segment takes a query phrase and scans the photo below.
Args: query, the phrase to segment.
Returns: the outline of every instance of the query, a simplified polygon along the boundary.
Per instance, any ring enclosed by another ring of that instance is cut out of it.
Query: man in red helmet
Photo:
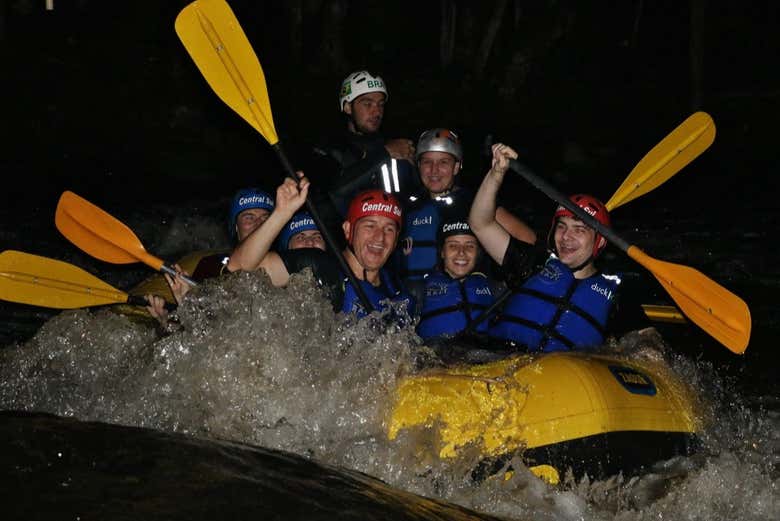
[[[366,314],[356,291],[348,277],[342,273],[332,254],[312,248],[274,252],[270,249],[279,232],[305,202],[309,188],[309,181],[302,176],[298,183],[288,178],[277,189],[276,206],[264,225],[250,234],[232,253],[227,266],[230,271],[264,269],[275,286],[285,286],[291,274],[308,267],[312,269],[316,277],[326,289],[336,309],[347,313],[356,312],[360,317]],[[342,228],[347,245],[343,251],[345,260],[375,310],[388,309],[387,302],[405,303],[410,311],[414,301],[390,275],[384,267],[397,242],[402,221],[402,209],[396,198],[378,189],[360,192],[350,203]]]
[[[546,243],[550,254],[540,269],[536,269],[537,251],[533,245],[514,239],[495,221],[495,199],[509,165],[509,159],[517,159],[517,152],[503,144],[495,144],[493,148],[492,165],[477,194],[470,212],[469,223],[487,252],[506,272],[512,291],[496,321],[490,326],[489,335],[532,351],[585,350],[603,345],[608,333],[622,332],[646,326],[648,320],[635,304],[618,305],[622,287],[620,276],[601,273],[594,262],[606,245],[606,239],[561,206],[556,210]],[[608,210],[598,199],[586,194],[570,196],[571,201],[606,226],[611,226]]]

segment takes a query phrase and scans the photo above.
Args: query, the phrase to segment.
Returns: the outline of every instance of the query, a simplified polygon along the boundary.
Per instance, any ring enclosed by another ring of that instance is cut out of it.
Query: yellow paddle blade
[[[697,112],[689,117],[644,156],[606,204],[609,211],[654,189],[674,175],[697,157],[713,143],[716,131],[714,121],[706,112]]]
[[[58,309],[71,309],[127,302],[129,296],[76,266],[60,261],[12,250],[7,250],[0,254],[0,299],[8,301]]]
[[[654,259],[635,246],[630,246],[627,251],[628,255],[651,272],[661,284],[688,318],[734,353],[743,354],[749,342],[751,330],[751,316],[747,304],[740,298],[693,268]]]
[[[230,7],[224,0],[196,0],[188,5],[180,12],[175,21],[175,31],[195,63],[210,86],[221,99],[261,134],[273,146],[279,141],[274,125],[264,74],[259,61],[249,41]]]
[[[75,245],[93,257],[108,262],[120,264],[134,263],[140,261],[159,271],[163,265],[163,261],[148,253],[133,231],[123,223],[100,208],[72,192],[66,190],[60,197],[55,214],[55,224],[59,231]]]

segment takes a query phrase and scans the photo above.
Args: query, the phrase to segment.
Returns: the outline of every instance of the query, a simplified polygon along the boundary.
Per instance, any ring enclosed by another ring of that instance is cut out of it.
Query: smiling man
[[[609,333],[621,333],[650,324],[636,303],[620,302],[621,287],[621,277],[600,272],[595,262],[607,244],[605,238],[574,216],[572,212],[560,205],[555,212],[547,241],[549,256],[540,270],[534,270],[537,250],[530,244],[512,239],[495,219],[495,199],[509,165],[509,159],[517,159],[516,151],[502,144],[495,144],[493,148],[492,166],[483,181],[471,209],[469,221],[476,235],[488,253],[504,269],[513,291],[489,332],[491,336],[532,351],[585,350],[603,345]],[[586,194],[571,195],[570,200],[605,226],[612,226],[607,208],[597,199]]]
[[[285,225],[305,202],[310,183],[304,176],[298,183],[288,178],[277,190],[275,208],[262,227],[255,230],[233,251],[227,266],[230,271],[264,269],[275,286],[286,286],[291,274],[308,267],[312,269],[316,278],[327,291],[336,310],[364,316],[366,312],[347,274],[342,273],[334,256],[318,248],[307,248],[274,252],[269,249]],[[381,310],[390,308],[389,303],[404,303],[411,312],[414,302],[384,267],[397,242],[402,220],[401,206],[393,196],[375,189],[359,193],[350,203],[342,228],[347,246],[342,252],[345,260],[374,309]]]
[[[266,191],[255,187],[239,189],[234,195],[231,201],[228,219],[228,233],[234,243],[239,243],[256,229],[262,226],[270,215],[274,208],[274,200]],[[178,264],[174,265],[178,273],[189,276],[197,282],[221,275],[228,261],[230,251],[217,251],[199,259],[190,273],[182,269]],[[152,317],[156,318],[164,328],[168,321],[169,314],[165,307],[166,302],[161,296],[149,294],[145,296],[150,305],[146,308]],[[166,273],[164,276],[177,303],[181,305],[184,297],[192,287],[180,276],[172,276]]]

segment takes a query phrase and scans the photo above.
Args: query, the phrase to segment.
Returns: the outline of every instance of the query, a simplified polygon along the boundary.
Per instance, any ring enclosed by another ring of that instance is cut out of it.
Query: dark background
[[[778,8],[775,2],[635,1],[630,2],[494,1],[474,5],[466,1],[393,2],[337,0],[278,2],[232,0],[230,4],[253,45],[265,71],[276,128],[295,165],[305,164],[308,146],[345,125],[336,107],[340,82],[350,71],[365,68],[384,77],[390,92],[383,133],[415,139],[423,129],[442,125],[460,131],[466,148],[465,182],[477,183],[485,169],[484,143],[490,139],[502,140],[518,148],[527,162],[567,192],[589,191],[606,199],[648,150],[694,110],[711,113],[719,130],[714,146],[657,193],[621,212],[645,212],[661,199],[665,205],[688,205],[732,219],[739,213],[719,210],[746,205],[775,208],[775,128],[778,112]],[[6,204],[22,212],[31,205],[51,208],[64,188],[110,204],[143,204],[187,197],[227,196],[239,187],[260,182],[274,188],[282,173],[265,140],[212,93],[174,32],[174,19],[187,1],[140,1],[54,0],[54,11],[45,11],[45,0],[0,1],[0,48],[3,64],[2,152],[0,159]],[[444,12],[455,13],[451,60],[442,59],[442,21]],[[518,205],[547,204],[543,197],[518,182]],[[498,23],[493,42],[482,52],[491,21]]]

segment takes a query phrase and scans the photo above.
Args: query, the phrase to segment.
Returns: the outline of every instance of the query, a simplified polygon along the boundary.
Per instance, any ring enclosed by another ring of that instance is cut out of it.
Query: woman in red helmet
[[[346,275],[340,272],[339,266],[332,254],[312,248],[274,252],[270,249],[279,232],[305,202],[310,182],[303,176],[297,183],[291,179],[286,179],[277,191],[275,208],[263,226],[250,234],[232,253],[227,266],[230,271],[242,270],[251,271],[262,268],[267,272],[275,286],[283,286],[287,284],[290,274],[309,267],[328,292],[335,309],[346,312],[356,312],[360,317],[366,314],[353,286]],[[344,258],[374,308],[380,310],[388,308],[387,302],[405,302],[409,311],[413,308],[413,300],[393,279],[384,267],[397,242],[402,221],[401,207],[395,197],[380,190],[367,190],[354,197],[349,206],[346,219],[342,226],[347,245],[343,252]]]
[[[594,263],[606,245],[606,239],[561,206],[556,209],[546,244],[550,253],[541,269],[535,269],[538,249],[512,238],[495,220],[495,199],[511,159],[517,158],[516,151],[505,145],[496,143],[493,147],[492,165],[479,190],[470,212],[470,225],[488,253],[507,273],[507,279],[512,281],[512,293],[490,330],[490,336],[521,346],[531,351],[585,350],[603,345],[608,332],[644,326],[649,322],[635,305],[618,306],[621,283],[621,277],[600,272]],[[608,210],[598,199],[586,194],[578,194],[570,197],[572,201],[604,225],[611,226]]]

